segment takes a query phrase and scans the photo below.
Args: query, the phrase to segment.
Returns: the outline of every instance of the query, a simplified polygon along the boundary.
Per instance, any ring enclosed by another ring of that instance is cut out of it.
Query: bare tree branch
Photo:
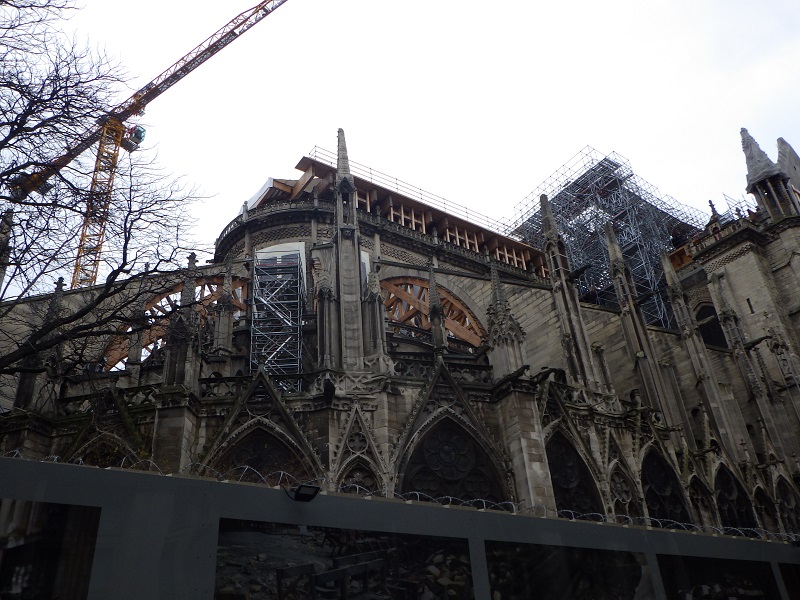
[[[66,294],[54,283],[71,279],[90,188],[94,157],[83,156],[57,174],[51,190],[22,197],[14,192],[15,181],[36,172],[92,131],[106,117],[126,86],[120,69],[103,54],[81,47],[61,33],[60,22],[75,8],[72,0],[0,0],[0,213],[3,217],[0,230],[0,317],[0,375],[39,373],[64,376],[77,374],[85,364],[101,360],[108,341],[121,333],[132,334],[153,326],[153,320],[142,318],[148,302],[173,290],[190,274],[179,270],[187,254],[196,249],[189,236],[192,221],[188,211],[195,192],[162,173],[146,151],[121,155],[106,225],[99,285]]]

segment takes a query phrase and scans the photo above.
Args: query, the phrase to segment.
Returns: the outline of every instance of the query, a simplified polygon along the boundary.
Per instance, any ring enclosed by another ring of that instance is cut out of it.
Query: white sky
[[[800,152],[800,13],[796,0],[637,0],[537,2],[509,1],[291,0],[151,104],[139,122],[148,129],[146,146],[155,148],[162,166],[212,196],[198,208],[198,238],[210,243],[268,178],[297,178],[294,166],[315,144],[335,151],[337,128],[345,129],[350,158],[496,219],[511,219],[519,202],[587,144],[604,153],[615,151],[630,160],[633,170],[664,193],[707,211],[709,198],[724,210],[723,193],[739,198],[744,192],[746,171],[738,131],[744,125],[775,161],[775,140],[781,135]],[[256,0],[81,0],[85,8],[70,21],[79,36],[119,59],[133,79],[131,91],[143,85]]]

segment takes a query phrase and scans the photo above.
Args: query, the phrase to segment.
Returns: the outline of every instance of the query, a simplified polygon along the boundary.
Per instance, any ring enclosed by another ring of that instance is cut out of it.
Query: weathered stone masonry
[[[275,484],[287,473],[300,480],[317,480],[328,490],[386,495],[411,493],[537,506],[576,516],[604,515],[624,519],[797,532],[800,504],[796,481],[800,471],[800,363],[798,359],[800,304],[800,194],[792,177],[798,158],[783,141],[777,165],[743,132],[750,190],[758,200],[759,211],[723,223],[716,214],[704,233],[663,261],[666,284],[677,326],[675,332],[646,325],[635,287],[612,228],[606,232],[619,311],[579,301],[570,266],[546,199],[541,199],[547,243],[537,250],[351,174],[344,137],[340,130],[336,165],[305,157],[298,180],[276,180],[220,234],[213,263],[181,270],[142,310],[144,331],[101,338],[92,351],[96,367],[4,378],[0,398],[9,410],[0,417],[0,450],[30,457],[225,477]],[[272,361],[251,353],[251,332],[257,319],[253,263],[298,265],[303,291],[296,373],[276,370]],[[20,304],[33,328],[49,304],[78,302],[80,292],[61,292]],[[180,306],[167,320],[157,318],[158,306]]]

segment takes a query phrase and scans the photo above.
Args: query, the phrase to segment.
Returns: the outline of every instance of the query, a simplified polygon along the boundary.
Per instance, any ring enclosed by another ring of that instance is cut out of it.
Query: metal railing
[[[494,219],[462,205],[425,191],[418,187],[365,165],[349,160],[350,170],[353,175],[414,200],[446,212],[452,215],[501,235],[508,237],[510,228],[508,223]],[[335,168],[337,164],[337,154],[320,147],[314,145],[307,157]]]

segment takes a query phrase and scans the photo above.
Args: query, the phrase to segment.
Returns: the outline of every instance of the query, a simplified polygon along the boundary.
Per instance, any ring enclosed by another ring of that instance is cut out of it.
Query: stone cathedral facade
[[[678,329],[647,326],[639,308],[640,298],[613,227],[605,229],[617,309],[580,301],[574,283],[577,266],[570,264],[546,197],[541,198],[546,244],[537,249],[419,201],[351,171],[341,129],[336,156],[301,159],[297,180],[272,179],[217,238],[214,261],[200,267],[193,258],[130,316],[142,326],[96,337],[73,362],[66,344],[28,364],[22,375],[2,378],[0,448],[3,454],[276,484],[288,477],[317,482],[330,492],[472,500],[557,511],[562,515],[656,524],[689,523],[707,527],[800,532],[800,222],[800,158],[782,138],[775,164],[743,129],[748,191],[757,199],[758,210],[727,219],[717,214],[691,242],[663,256],[664,282]],[[30,314],[29,327],[74,304],[86,290],[59,291],[15,307]]]

